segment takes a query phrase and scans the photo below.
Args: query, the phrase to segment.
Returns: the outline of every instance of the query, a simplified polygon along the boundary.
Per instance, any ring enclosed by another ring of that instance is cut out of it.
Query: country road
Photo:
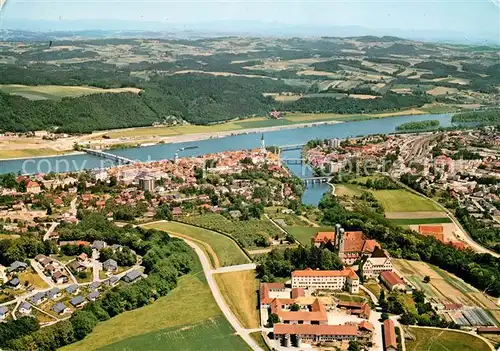
[[[47,241],[49,239],[50,235],[55,229],[59,224],[58,222],[53,222],[50,227],[45,234],[43,238],[43,241]]]
[[[212,292],[214,298],[220,309],[224,314],[226,318],[238,335],[240,335],[245,342],[249,345],[252,350],[257,351],[264,351],[249,335],[255,329],[246,329],[241,326],[239,322],[225,302],[220,292],[213,276],[214,271],[212,270],[208,259],[205,254],[196,243],[183,237],[178,237],[186,242],[191,247],[192,247],[198,256],[202,265],[205,276],[206,276],[207,282]],[[177,237],[170,233],[169,233],[173,237]]]

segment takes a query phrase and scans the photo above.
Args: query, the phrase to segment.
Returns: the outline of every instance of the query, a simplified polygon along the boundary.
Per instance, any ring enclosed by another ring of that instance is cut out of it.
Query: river
[[[423,115],[392,117],[299,128],[274,131],[264,133],[266,146],[280,146],[292,144],[301,144],[313,139],[342,138],[384,133],[394,133],[397,125],[411,121],[418,121],[434,119],[439,120],[442,127],[451,126],[451,114],[440,114],[436,115]],[[108,151],[111,153],[140,161],[146,161],[166,159],[172,159],[177,151],[180,157],[194,156],[231,150],[259,148],[261,135],[257,133],[251,134],[241,134],[227,137],[180,143],[162,144],[146,147],[121,149]],[[19,172],[25,174],[78,171],[100,167],[108,167],[113,165],[112,161],[85,154],[75,155],[0,161],[0,173]],[[326,184],[316,185],[307,189],[303,198],[304,203],[316,205],[324,192],[331,188]],[[300,157],[300,150],[292,150],[283,152],[283,157]],[[300,166],[290,166],[291,170],[300,177],[302,171]],[[179,149],[196,146],[195,148],[178,151]]]

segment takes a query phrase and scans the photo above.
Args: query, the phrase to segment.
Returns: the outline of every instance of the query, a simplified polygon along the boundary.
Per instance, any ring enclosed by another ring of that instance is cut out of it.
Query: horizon
[[[231,1],[211,1],[203,0],[180,2],[167,0],[152,2],[120,2],[107,0],[88,6],[88,2],[69,0],[65,2],[38,0],[7,0],[1,12],[0,29],[22,30],[47,32],[54,31],[108,30],[169,31],[202,31],[241,34],[251,34],[307,36],[331,36],[388,35],[421,40],[451,40],[459,42],[487,42],[500,43],[500,4],[495,0],[452,1],[447,0],[414,2],[415,0],[387,1],[364,0],[359,2],[327,1],[308,2],[299,0],[289,3],[279,0],[268,3],[259,0]],[[286,17],[282,14],[286,4]]]

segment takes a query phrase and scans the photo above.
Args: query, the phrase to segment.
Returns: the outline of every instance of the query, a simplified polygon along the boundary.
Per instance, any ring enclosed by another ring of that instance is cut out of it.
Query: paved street
[[[222,267],[211,271],[214,273],[220,273],[235,272],[239,271],[252,270],[256,269],[256,264],[254,263],[250,263],[248,264],[236,265],[232,266]]]
[[[44,241],[48,240],[50,235],[59,224],[58,222],[53,222],[50,228],[48,229],[43,238],[43,242]]]

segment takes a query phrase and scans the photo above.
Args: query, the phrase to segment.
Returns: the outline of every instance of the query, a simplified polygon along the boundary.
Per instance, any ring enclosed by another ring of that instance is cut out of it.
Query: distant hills
[[[23,19],[3,18],[0,33],[0,40],[44,40],[56,38],[82,38],[86,39],[109,38],[202,38],[219,36],[236,35],[240,36],[285,37],[331,36],[335,37],[386,36],[390,35],[410,39],[437,42],[445,42],[471,44],[500,45],[500,33],[487,33],[471,35],[450,31],[441,32],[406,29],[376,29],[359,26],[294,25],[272,22],[246,21],[224,21],[193,23],[186,24],[180,23],[144,21],[108,20],[62,20],[58,21]]]

